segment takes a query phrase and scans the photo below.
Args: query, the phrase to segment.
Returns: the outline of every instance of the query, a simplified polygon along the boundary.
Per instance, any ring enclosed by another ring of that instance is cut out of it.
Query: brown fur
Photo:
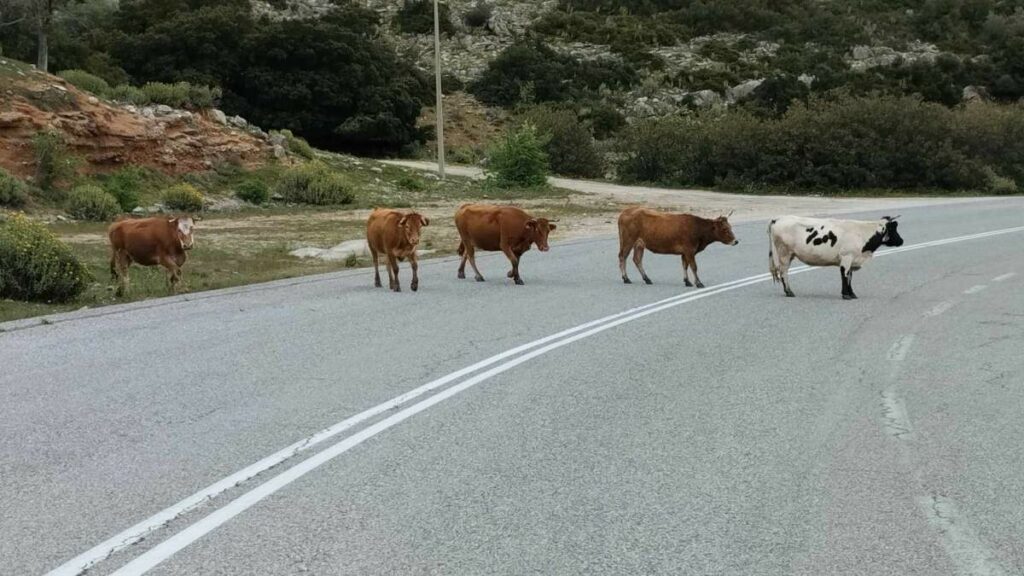
[[[645,249],[657,254],[672,254],[682,256],[685,286],[692,286],[688,273],[691,269],[697,287],[704,287],[698,276],[695,256],[710,244],[716,241],[732,245],[737,243],[726,217],[707,219],[689,214],[659,212],[641,207],[623,209],[618,221],[620,243],[619,264],[624,283],[631,283],[626,271],[626,258],[632,250],[634,262],[647,285],[652,283],[643,268],[642,262]]]
[[[117,295],[121,296],[127,291],[129,282],[128,270],[132,262],[144,266],[162,266],[167,270],[171,291],[175,292],[181,277],[181,269],[187,258],[186,249],[191,248],[192,236],[183,237],[178,228],[179,218],[156,217],[141,219],[122,219],[109,226],[108,233],[111,249],[110,267],[112,279],[119,280]]]
[[[500,251],[504,253],[513,267],[506,275],[514,280],[517,285],[523,285],[519,272],[520,257],[535,243],[540,251],[548,251],[548,234],[558,227],[545,218],[534,218],[526,212],[513,206],[495,206],[479,204],[467,204],[460,207],[455,216],[455,221],[461,240],[458,252],[462,257],[458,272],[458,278],[465,278],[465,267],[467,260],[471,264],[477,281],[485,281],[475,264],[475,251],[478,249],[486,251]]]
[[[429,219],[415,212],[403,212],[396,210],[376,208],[370,215],[367,222],[367,241],[373,260],[375,271],[375,287],[382,287],[379,271],[379,258],[382,253],[387,259],[387,267],[389,278],[389,288],[397,292],[401,291],[398,275],[399,271],[398,262],[408,259],[412,270],[413,277],[410,286],[412,291],[418,291],[418,262],[416,252],[422,228],[429,225]]]

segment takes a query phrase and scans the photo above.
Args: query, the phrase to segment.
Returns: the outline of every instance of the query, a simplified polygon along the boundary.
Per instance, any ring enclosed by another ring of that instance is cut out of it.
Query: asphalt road
[[[875,259],[853,277],[859,301],[842,301],[835,268],[793,275],[794,300],[760,276],[768,270],[765,223],[737,225],[738,247],[712,246],[697,258],[706,290],[684,289],[678,257],[648,255],[645,264],[656,285],[620,284],[613,238],[553,244],[551,253],[529,252],[522,261],[524,288],[511,285],[501,255],[479,259],[488,282],[458,281],[451,260],[423,264],[420,293],[376,291],[366,270],[87,313],[39,326],[0,325],[0,574],[39,574],[61,567],[75,574],[75,558],[116,535],[288,446],[408,391],[511,349],[604,317],[674,297],[663,304],[593,324],[503,357],[293,450],[295,455],[178,515],[155,519],[140,539],[96,563],[91,574],[338,574],[970,574],[1021,574],[1024,564],[1024,230],[913,249],[926,242],[1024,226],[1024,200],[1011,199],[903,210],[904,250]]]

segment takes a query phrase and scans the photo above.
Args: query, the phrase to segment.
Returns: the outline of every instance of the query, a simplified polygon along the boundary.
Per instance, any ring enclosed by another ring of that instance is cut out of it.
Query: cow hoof
[[[484,282],[485,280],[485,278],[481,276],[476,276],[475,279],[475,281],[480,282]]]
[[[381,288],[382,286],[381,282],[378,281],[374,283],[375,288]]]
[[[514,277],[514,273],[511,271],[510,271],[506,273],[507,278],[512,278]]]
[[[646,285],[651,285],[654,283],[649,278],[645,277],[643,278]]]
[[[795,294],[791,291],[786,291],[785,294],[786,297],[791,297],[789,298],[795,297]]]
[[[623,277],[622,279],[625,285],[626,284],[632,284],[631,280],[627,277]]]
[[[392,290],[397,293],[402,291],[400,287],[396,287]]]
[[[687,287],[691,287],[694,285],[688,280],[684,280],[684,286]]]
[[[418,291],[418,284],[412,284],[410,287],[410,289],[414,292]]]
[[[696,284],[696,288],[700,289],[705,288],[705,285],[703,283],[699,282],[697,283]]]
[[[843,294],[843,299],[846,300],[852,300],[857,299],[857,295],[850,293],[852,294]]]
[[[460,279],[465,279],[465,273],[460,271],[459,273],[458,271],[457,278]]]
[[[520,278],[516,278],[514,281],[516,285],[523,285],[525,284],[523,280]]]

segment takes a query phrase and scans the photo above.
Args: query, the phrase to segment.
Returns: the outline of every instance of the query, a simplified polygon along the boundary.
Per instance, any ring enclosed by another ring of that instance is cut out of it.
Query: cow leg
[[[626,238],[620,236],[620,249],[618,257],[621,276],[622,279],[625,284],[630,284],[632,283],[627,274],[627,269],[626,260],[633,248],[633,244],[629,243]]]
[[[118,285],[115,294],[118,297],[124,296],[127,292],[129,288],[129,279],[128,270],[131,263],[130,257],[124,252],[117,251],[112,254],[111,261],[111,267],[112,279],[116,279]]]
[[[477,265],[475,261],[475,247],[467,242],[466,247],[465,254],[475,274],[475,281],[480,282],[486,281],[482,275],[479,271]]]
[[[176,293],[181,279],[180,267],[174,259],[165,256],[160,259],[159,263],[167,270],[168,274],[169,287],[172,294]]]
[[[689,277],[689,260],[685,252],[681,257],[684,279],[684,285],[687,287],[692,287],[693,285]]]
[[[410,287],[413,292],[417,291],[419,282],[418,277],[418,263],[417,256],[414,250],[409,257],[409,262],[411,267],[412,273],[412,279]]]
[[[374,268],[374,286],[377,288],[383,287],[382,286],[381,280],[379,272],[379,254],[371,245],[370,249]]]
[[[513,278],[516,285],[525,285],[519,274],[519,258],[517,254],[513,252],[511,248],[503,245],[502,250],[511,263],[512,268],[508,274],[508,277]]]
[[[695,285],[698,288],[704,288],[705,286],[699,278],[697,270],[696,259],[696,254],[691,252],[692,253],[685,254],[685,256],[688,261],[689,267],[692,271]]]
[[[391,279],[390,288],[396,292],[401,292],[399,277],[399,270],[398,261],[394,254],[388,253],[389,278]]]
[[[784,289],[785,295],[788,297],[795,297],[795,295],[790,288],[788,281],[788,270],[793,258],[793,255],[787,251],[781,250],[776,245],[776,250],[778,251],[779,261],[778,275]]]
[[[647,276],[642,263],[645,248],[643,242],[638,242],[634,245],[633,254],[633,261],[640,273],[645,283],[649,285],[653,283],[648,276]]]
[[[858,299],[857,298],[852,289],[852,257],[845,257],[841,259],[840,268],[842,287],[842,296],[844,300]]]

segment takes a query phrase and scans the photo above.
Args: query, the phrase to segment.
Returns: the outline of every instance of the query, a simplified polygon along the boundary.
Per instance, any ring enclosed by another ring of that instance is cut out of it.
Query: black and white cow
[[[772,220],[768,228],[770,241],[769,252],[769,267],[774,281],[782,283],[786,296],[794,297],[788,281],[788,269],[794,257],[809,266],[840,266],[843,299],[857,299],[852,289],[852,273],[873,257],[874,252],[881,246],[900,246],[904,243],[897,231],[897,217],[884,217],[878,221],[860,221],[783,216]]]

